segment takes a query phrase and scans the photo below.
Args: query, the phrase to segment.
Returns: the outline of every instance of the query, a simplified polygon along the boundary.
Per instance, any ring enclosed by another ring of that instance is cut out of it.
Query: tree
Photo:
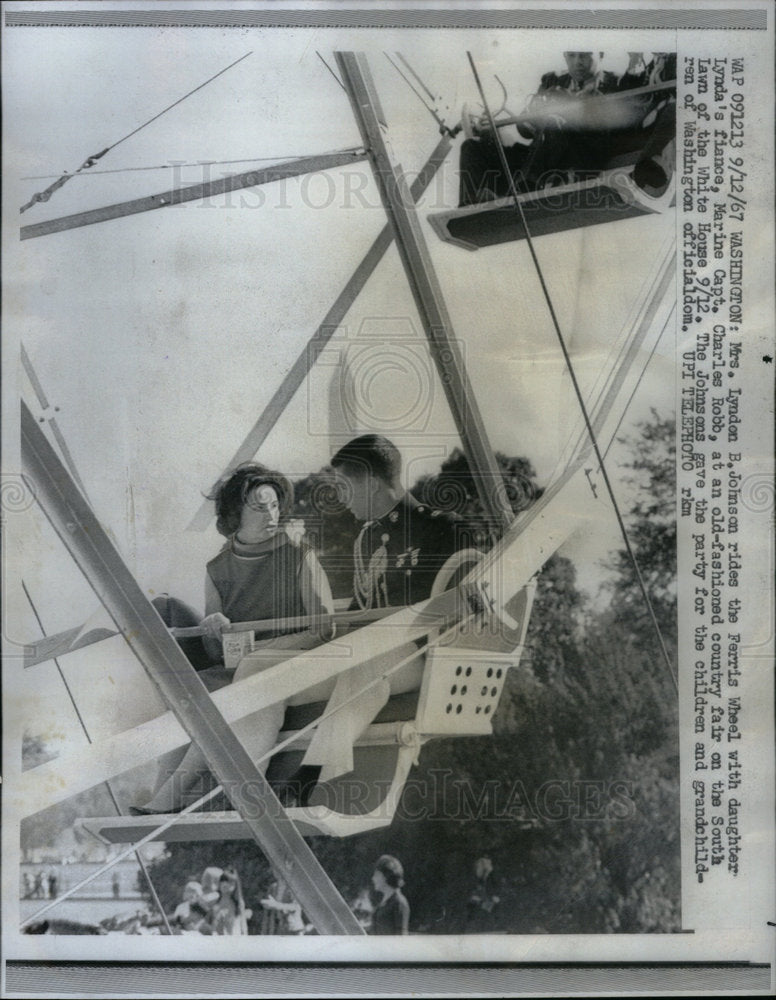
[[[360,528],[359,524],[340,499],[332,470],[328,466],[294,483],[294,516],[301,518],[305,525],[305,537],[318,553],[323,567],[327,574],[334,598],[342,598],[352,595],[353,567],[353,544]]]
[[[421,477],[410,490],[416,498],[429,506],[446,511],[453,511],[461,515],[478,536],[478,544],[485,545],[499,533],[484,512],[478,488],[464,452],[456,447],[442,464],[438,474]],[[495,456],[502,480],[495,484],[484,484],[495,498],[499,495],[506,498],[514,513],[518,513],[526,509],[542,495],[542,490],[535,482],[535,472],[530,462],[525,458],[509,457],[497,451]]]
[[[626,518],[629,541],[661,630],[672,644],[676,628],[676,533],[675,420],[670,417],[660,417],[653,408],[650,419],[639,423],[636,434],[619,440],[629,448],[631,459],[623,465],[631,472],[623,480],[635,496]],[[654,630],[631,558],[624,549],[617,553],[611,565],[612,605],[631,630],[654,645]]]

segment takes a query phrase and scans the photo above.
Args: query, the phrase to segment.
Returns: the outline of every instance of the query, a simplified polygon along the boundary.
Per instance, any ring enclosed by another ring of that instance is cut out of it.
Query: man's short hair
[[[366,434],[352,440],[338,450],[331,460],[331,466],[336,469],[340,469],[344,474],[359,477],[368,473],[380,479],[388,485],[394,487],[400,484],[402,461],[398,448],[388,439],[380,435]]]

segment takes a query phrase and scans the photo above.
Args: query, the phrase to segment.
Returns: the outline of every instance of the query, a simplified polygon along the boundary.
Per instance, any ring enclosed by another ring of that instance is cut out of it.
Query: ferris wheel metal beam
[[[274,794],[267,781],[212,700],[209,693],[145,595],[24,403],[22,403],[22,462],[34,485],[37,500],[61,540],[103,603],[189,738],[200,747],[219,783],[228,790],[230,799],[249,827],[251,834],[276,871],[281,872],[320,934],[361,934],[365,933]]]
[[[485,511],[500,528],[505,529],[514,518],[503,489],[502,479],[472,387],[469,381],[460,347],[427,246],[403,170],[395,160],[384,135],[386,123],[365,55],[351,52],[336,52],[335,57],[372,166],[373,172],[436,367]]]
[[[588,437],[571,430],[569,463],[556,482],[528,509],[519,514],[507,532],[461,585],[473,583],[481,591],[487,591],[501,604],[526,583],[575,530],[582,530],[602,513],[603,499],[595,496],[587,473],[597,474],[591,463]],[[401,609],[388,617],[389,630],[377,621],[335,641],[332,656],[326,647],[295,654],[289,650],[289,659],[216,692],[211,697],[229,724],[252,712],[298,693],[300,676],[310,685],[334,678],[339,672],[366,664],[378,651],[424,638],[430,630],[442,628],[460,614],[461,595],[448,591],[418,606]],[[26,773],[24,804],[28,815],[75,795],[116,774],[145,763],[186,743],[186,733],[171,711],[91,746],[72,750]],[[594,426],[604,449],[608,448],[675,307],[675,288],[671,279],[675,248],[670,240],[661,255],[632,323],[623,330],[618,347],[616,371],[605,382],[591,409]]]
[[[346,150],[341,152],[301,158],[220,178],[216,180],[188,186],[169,189],[158,194],[98,208],[21,227],[20,239],[25,240],[158,209],[165,208],[299,176],[360,162],[367,156],[362,150]]]

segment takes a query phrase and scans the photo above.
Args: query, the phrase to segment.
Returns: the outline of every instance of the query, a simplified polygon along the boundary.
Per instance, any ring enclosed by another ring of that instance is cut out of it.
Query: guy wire
[[[248,52],[175,101],[121,138],[101,151],[88,157],[84,162],[73,174],[67,173],[63,174],[46,189],[33,195],[31,199],[19,209],[21,214],[35,204],[41,202],[47,202],[53,193],[75,175],[93,166],[95,162],[132,136],[136,134],[154,121],[220,76],[253,53]]]

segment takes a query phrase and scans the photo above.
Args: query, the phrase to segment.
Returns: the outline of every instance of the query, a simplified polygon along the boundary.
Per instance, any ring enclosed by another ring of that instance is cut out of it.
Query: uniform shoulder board
[[[464,519],[460,512],[452,510],[435,509],[430,512],[431,517],[447,524]]]

